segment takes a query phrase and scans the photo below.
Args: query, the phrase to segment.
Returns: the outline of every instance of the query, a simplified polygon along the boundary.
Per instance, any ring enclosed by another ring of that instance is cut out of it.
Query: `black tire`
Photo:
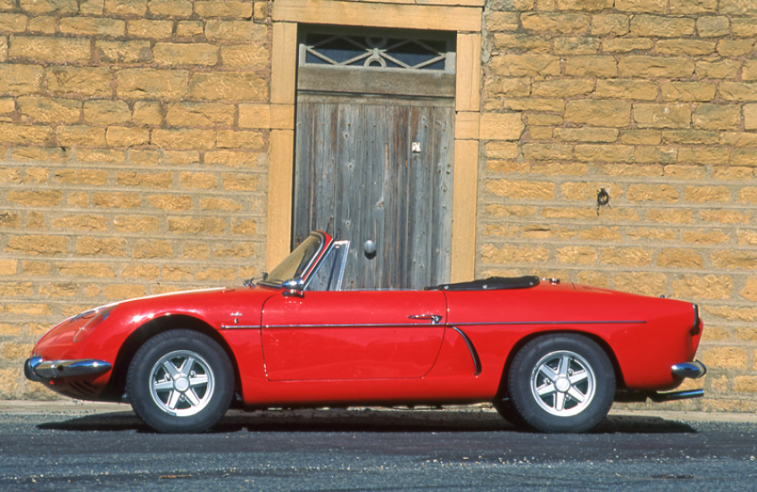
[[[531,429],[527,422],[521,417],[514,405],[506,396],[505,399],[499,398],[495,399],[492,403],[493,406],[501,416],[511,424],[520,429],[525,429],[529,430]]]
[[[133,409],[139,418],[156,431],[168,433],[204,432],[218,422],[229,408],[234,390],[233,367],[225,351],[211,338],[195,331],[179,329],[162,333],[150,339],[138,350],[129,367],[127,379],[127,390]]]
[[[507,387],[513,409],[527,425],[535,430],[551,433],[584,432],[593,428],[603,420],[611,408],[615,392],[615,373],[610,359],[599,345],[587,337],[571,334],[544,335],[531,341],[520,349],[513,360],[507,379]]]

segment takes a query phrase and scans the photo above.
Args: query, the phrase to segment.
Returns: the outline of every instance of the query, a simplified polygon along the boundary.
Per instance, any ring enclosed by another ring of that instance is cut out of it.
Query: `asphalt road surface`
[[[595,432],[581,435],[546,435],[519,432],[493,412],[415,410],[411,411],[335,410],[275,411],[248,413],[230,412],[212,432],[198,435],[162,435],[151,432],[125,406],[123,411],[87,414],[76,413],[0,412],[0,491],[264,491],[611,491],[757,491],[757,423],[754,418],[731,421],[698,421],[646,415],[611,415]]]

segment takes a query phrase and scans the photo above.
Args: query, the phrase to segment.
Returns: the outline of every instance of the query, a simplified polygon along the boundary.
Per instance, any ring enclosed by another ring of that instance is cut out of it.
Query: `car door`
[[[265,303],[262,316],[263,350],[268,380],[331,380],[405,378],[421,378],[431,369],[439,352],[444,334],[444,323],[446,316],[446,303],[443,293],[438,291],[305,291],[302,296],[275,295]]]

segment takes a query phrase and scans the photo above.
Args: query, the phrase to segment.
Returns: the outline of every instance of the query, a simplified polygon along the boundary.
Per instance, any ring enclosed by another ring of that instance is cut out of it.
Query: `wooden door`
[[[342,287],[346,289],[416,289],[449,281],[454,127],[454,74],[443,71],[359,69],[341,66],[306,66],[301,66],[298,74],[293,215],[293,248],[313,229],[322,229],[339,239],[350,240],[351,244]],[[375,243],[375,254],[366,253],[366,241]],[[401,45],[395,39],[389,39],[380,46]],[[330,57],[339,46],[331,44]],[[379,49],[375,48],[372,56],[378,58]]]

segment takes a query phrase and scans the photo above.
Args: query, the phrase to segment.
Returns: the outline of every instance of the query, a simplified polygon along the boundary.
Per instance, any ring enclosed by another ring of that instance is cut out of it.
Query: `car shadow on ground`
[[[226,433],[243,431],[254,432],[374,432],[396,433],[411,432],[522,432],[494,412],[474,411],[404,410],[307,409],[303,410],[272,410],[249,412],[231,410],[209,433]],[[135,430],[139,432],[152,433],[150,429],[137,418],[133,412],[115,412],[78,417],[66,420],[37,424],[38,429],[69,431],[118,431]],[[687,423],[657,417],[610,415],[590,434],[611,434],[615,433],[630,434],[697,433],[695,429]]]

